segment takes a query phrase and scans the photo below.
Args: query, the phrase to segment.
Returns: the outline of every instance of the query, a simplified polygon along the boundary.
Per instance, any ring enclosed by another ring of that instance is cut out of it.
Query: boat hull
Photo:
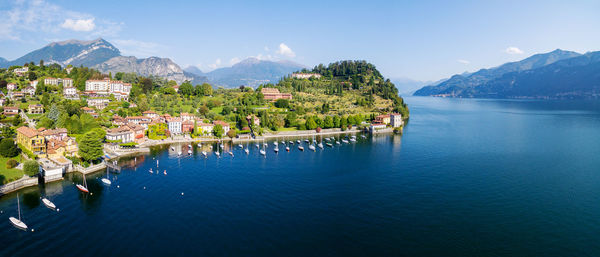
[[[81,191],[87,193],[89,193],[89,190],[85,187],[83,185],[77,184],[76,187]]]
[[[28,227],[27,226],[25,223],[18,219],[13,217],[9,217],[9,221],[10,221],[12,225],[19,229],[26,230],[27,230]]]

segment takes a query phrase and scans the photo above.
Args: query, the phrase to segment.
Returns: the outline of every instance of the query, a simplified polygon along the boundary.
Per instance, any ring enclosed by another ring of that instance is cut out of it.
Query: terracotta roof
[[[217,121],[213,121],[213,124],[218,125],[225,126],[229,127],[230,126],[229,123],[219,120],[215,120]]]
[[[143,114],[156,114],[156,112],[150,110],[148,111],[144,111]]]
[[[24,126],[17,129],[17,132],[22,134],[29,138],[39,135],[39,132],[38,134],[37,130],[27,127]]]

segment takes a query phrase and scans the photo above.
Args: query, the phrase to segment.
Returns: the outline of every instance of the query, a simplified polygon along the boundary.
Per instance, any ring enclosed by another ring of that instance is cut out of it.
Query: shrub
[[[236,136],[236,131],[232,129],[231,129],[227,132],[227,136],[231,138],[237,137]]]
[[[4,157],[14,157],[18,155],[19,151],[13,139],[9,138],[5,138],[0,141],[0,154]]]
[[[39,173],[39,165],[36,161],[30,160],[28,160],[24,162],[24,164],[23,169],[24,173],[30,176],[32,176]]]
[[[6,167],[7,169],[11,169],[17,166],[18,164],[18,162],[17,161],[13,159],[9,159],[6,163]]]

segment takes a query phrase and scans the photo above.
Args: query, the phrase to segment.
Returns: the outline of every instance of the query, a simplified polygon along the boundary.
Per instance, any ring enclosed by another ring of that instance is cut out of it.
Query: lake
[[[110,175],[112,186],[103,186],[99,179],[107,174],[98,173],[86,176],[92,195],[82,195],[72,183],[81,181],[81,175],[69,174],[66,180],[19,191],[23,220],[34,232],[16,230],[7,219],[16,215],[16,193],[0,197],[0,256],[432,256],[600,256],[600,101],[544,101],[457,99],[406,97],[411,110],[411,118],[402,135],[378,135],[364,139],[359,136],[357,142],[323,149],[298,151],[296,143],[288,153],[282,149],[275,155],[271,141],[263,158],[252,144],[248,156],[238,147],[233,148],[234,158],[224,153],[220,159],[211,154],[204,159],[195,145],[192,156],[187,155],[187,146],[177,145],[177,149],[185,149],[182,158],[166,146],[153,148],[151,154],[121,160],[122,174]],[[45,195],[59,207],[59,212],[50,211],[39,200]]]

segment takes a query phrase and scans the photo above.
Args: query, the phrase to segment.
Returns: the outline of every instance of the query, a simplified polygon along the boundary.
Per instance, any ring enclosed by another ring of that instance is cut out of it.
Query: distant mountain
[[[0,66],[5,63],[9,61],[8,60],[4,58],[0,57]]]
[[[391,80],[397,88],[400,95],[411,95],[417,90],[423,87],[424,86],[429,85],[433,82],[429,81],[420,81],[407,78],[392,78]]]
[[[184,72],[178,65],[171,60],[167,58],[152,57],[141,59],[131,56],[122,56],[119,50],[110,43],[101,38],[89,41],[71,40],[51,43],[44,47],[29,53],[13,61],[4,61],[0,60],[0,67],[8,67],[14,65],[22,65],[26,63],[33,62],[37,64],[40,60],[44,60],[45,64],[56,63],[64,67],[68,65],[92,67],[105,73],[128,72],[133,72],[145,76],[153,75],[177,81],[179,84],[188,79],[194,83],[202,83],[208,80],[204,77]]]
[[[189,66],[185,68],[184,67],[184,71],[190,73],[198,75],[204,75],[204,74],[198,67],[194,66]]]
[[[525,71],[537,69],[565,59],[581,56],[579,53],[557,49],[551,52],[542,54],[537,54],[520,61],[507,63],[497,67],[489,69],[482,69],[476,72],[458,75],[455,75],[443,82],[436,85],[427,86],[415,92],[415,95],[425,96],[434,95],[442,95],[462,97],[474,97],[469,94],[477,91],[476,88],[489,82],[499,78],[508,73]]]
[[[190,67],[186,68],[186,71],[194,73],[198,75],[205,76],[213,83],[227,87],[237,87],[241,85],[256,87],[257,86],[264,83],[276,83],[284,76],[307,67],[290,61],[272,61],[260,60],[256,58],[248,58],[232,66],[233,67],[220,68],[207,73],[196,73],[201,71],[196,67]]]
[[[81,65],[90,67],[106,61],[113,57],[120,56],[120,51],[110,43],[101,38],[89,41],[71,40],[51,43],[44,47],[29,53],[13,61],[6,62],[1,66],[22,65],[31,62],[38,63],[41,59],[47,64],[56,63],[62,66],[70,65],[79,66]]]

